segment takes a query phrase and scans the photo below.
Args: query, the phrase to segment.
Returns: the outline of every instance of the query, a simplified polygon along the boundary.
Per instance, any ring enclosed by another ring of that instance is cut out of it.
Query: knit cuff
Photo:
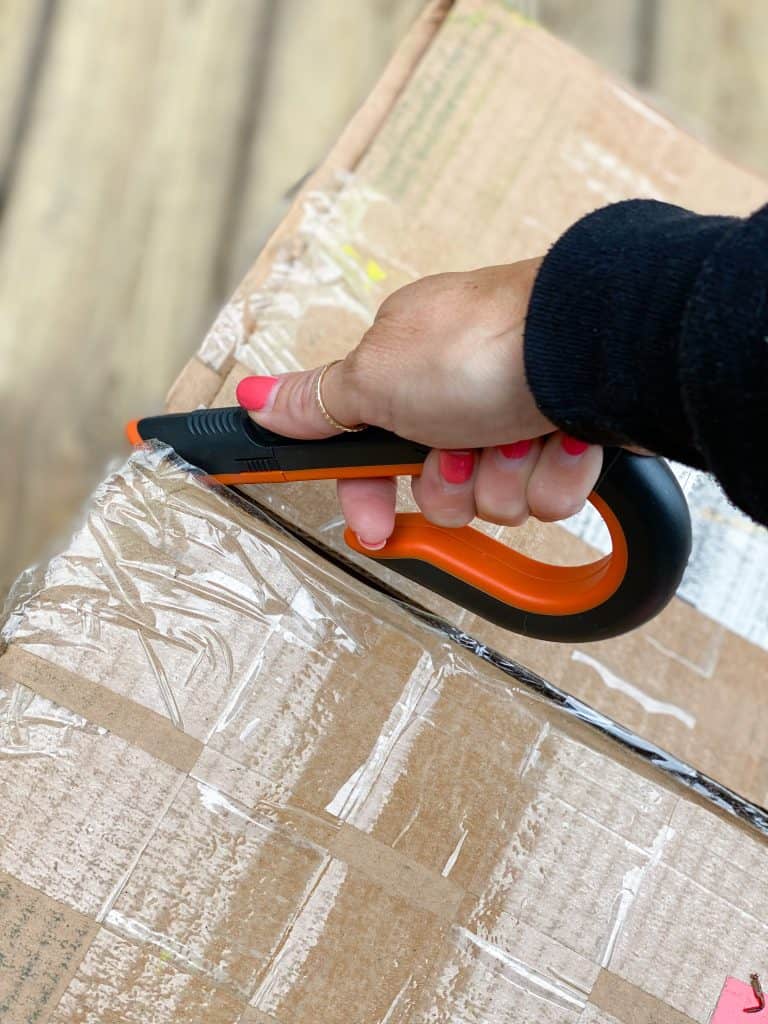
[[[756,520],[765,523],[768,506],[768,475],[764,471],[768,441],[768,205],[726,233],[707,260],[698,277],[682,323],[681,338],[682,396],[693,428],[696,447],[704,453],[706,468],[717,476],[729,497]]]
[[[683,315],[701,265],[737,219],[701,216],[655,200],[632,200],[603,208],[577,222],[553,246],[539,270],[529,305],[525,333],[525,365],[529,386],[542,413],[560,428],[595,444],[634,444],[698,467],[704,464],[682,397],[678,359]]]

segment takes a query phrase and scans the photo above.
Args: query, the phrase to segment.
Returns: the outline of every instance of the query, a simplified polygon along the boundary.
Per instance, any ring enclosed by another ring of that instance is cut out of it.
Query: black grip
[[[138,434],[145,441],[154,439],[170,446],[187,462],[212,475],[229,475],[248,472],[301,471],[366,466],[415,464],[424,462],[429,449],[384,430],[372,427],[319,440],[303,440],[282,436],[257,425],[241,407],[226,407],[144,418],[137,423]]]
[[[414,559],[388,559],[385,565],[503,628],[531,637],[558,642],[589,642],[616,636],[634,629],[658,614],[672,598],[682,578],[691,551],[691,522],[686,500],[675,477],[665,462],[659,458],[639,456],[622,449],[605,449],[604,470],[595,490],[617,517],[625,535],[628,552],[627,570],[617,590],[601,604],[588,610],[572,614],[538,614],[512,606],[427,562]]]

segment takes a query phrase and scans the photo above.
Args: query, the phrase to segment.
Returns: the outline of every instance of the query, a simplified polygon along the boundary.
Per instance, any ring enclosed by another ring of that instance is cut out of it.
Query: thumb
[[[352,390],[345,384],[344,361],[329,366],[321,380],[321,402],[318,398],[318,384],[324,368],[283,374],[278,376],[253,376],[244,378],[237,387],[236,396],[240,405],[248,411],[255,422],[272,431],[290,437],[311,439],[331,436],[339,431],[323,413],[323,408],[340,423],[349,426],[357,425],[359,418],[359,404]]]

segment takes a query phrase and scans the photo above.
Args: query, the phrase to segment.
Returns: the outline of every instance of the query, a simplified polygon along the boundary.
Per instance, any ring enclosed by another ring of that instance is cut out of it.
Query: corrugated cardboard
[[[167,460],[162,452],[142,452],[106,481],[94,496],[86,524],[17,607],[4,631],[9,644],[0,661],[0,893],[2,897],[0,1017],[5,1022],[265,1022],[552,1022],[637,1021],[637,1005],[659,1022],[706,1021],[727,974],[744,977],[765,955],[768,925],[761,908],[768,894],[764,840],[534,693],[459,647]]]
[[[355,580],[220,490],[211,490],[158,450],[139,452],[96,491],[85,522],[66,550],[20,591],[3,632],[0,678],[0,1017],[3,1024],[508,1024],[706,1023],[728,975],[744,978],[763,966],[768,937],[765,838],[548,701],[544,695],[467,652],[408,611]],[[276,238],[172,394],[182,406],[229,400],[234,380],[250,366],[313,363],[344,351],[387,289],[443,262],[460,266],[526,254],[548,238],[605,191],[638,188],[638,175],[698,194],[700,205],[752,206],[763,188],[657,120],[592,67],[498,4],[461,1],[442,22],[446,4],[430,7],[373,99]],[[661,621],[616,645],[573,651],[485,631],[515,657],[602,704],[625,722],[750,793],[764,792],[757,681],[764,654],[679,602]],[[259,497],[335,545],[329,491],[308,487],[260,492]],[[558,550],[582,554],[584,543],[559,532]],[[448,608],[479,633],[484,625]],[[334,185],[339,168],[355,173]]]

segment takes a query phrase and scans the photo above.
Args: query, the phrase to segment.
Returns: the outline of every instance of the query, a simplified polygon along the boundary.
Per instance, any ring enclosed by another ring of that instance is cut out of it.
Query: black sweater
[[[550,250],[537,276],[527,316],[525,344],[526,370],[530,387],[542,412],[561,429],[592,443],[637,445],[715,474],[731,500],[756,520],[768,525],[768,474],[765,467],[768,442],[768,205],[747,219],[698,215],[675,206],[650,200],[631,200],[596,211],[575,224]]]

